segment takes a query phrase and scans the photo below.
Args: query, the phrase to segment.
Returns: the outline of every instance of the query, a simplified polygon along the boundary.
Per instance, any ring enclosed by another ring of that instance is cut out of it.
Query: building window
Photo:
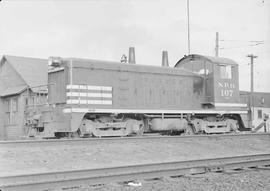
[[[223,79],[232,79],[232,66],[228,65],[220,65],[220,78]]]
[[[35,109],[36,104],[35,99],[35,97],[30,98],[32,99],[32,105]]]
[[[28,106],[28,98],[26,96],[25,101],[25,106]]]
[[[13,125],[17,124],[18,114],[18,99],[17,97],[15,98],[10,98],[6,99],[5,104],[5,125]]]
[[[18,98],[12,98],[12,108],[11,113],[12,111],[12,116],[10,117],[12,117],[11,121],[12,123],[10,124],[17,124],[18,114]]]
[[[18,99],[16,98],[12,98],[12,112],[17,112],[18,110]]]
[[[10,99],[6,99],[8,100],[5,100],[5,125],[9,125],[11,122],[11,118],[10,120],[11,114],[10,116],[11,111],[10,113],[11,104],[11,100]]]
[[[258,115],[258,119],[262,119],[262,110],[260,109],[258,110],[257,111]]]
[[[265,101],[264,97],[261,97],[261,103],[262,105],[266,102]]]

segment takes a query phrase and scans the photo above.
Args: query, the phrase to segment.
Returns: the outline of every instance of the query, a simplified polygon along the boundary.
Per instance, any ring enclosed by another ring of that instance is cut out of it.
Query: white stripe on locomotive
[[[110,93],[102,93],[104,92],[100,93],[92,93],[78,92],[74,92],[70,91],[72,92],[67,92],[66,96],[67,95],[69,97],[89,97],[104,98],[112,98],[112,94]]]
[[[66,87],[68,91],[66,94],[67,98],[67,104],[80,104],[99,105],[112,105],[112,87],[108,86],[104,86],[84,85],[78,85],[74,84],[76,85],[67,85]],[[96,99],[86,99],[88,98],[98,98]],[[99,92],[94,92],[97,91]]]
[[[97,105],[112,105],[112,100],[90,100],[74,99],[68,99],[67,102],[67,104],[82,104]]]
[[[83,90],[81,89],[86,90],[91,90],[106,91],[112,91],[112,87],[108,86],[101,86],[85,85],[70,85],[70,84],[65,88],[70,89],[78,89]]]

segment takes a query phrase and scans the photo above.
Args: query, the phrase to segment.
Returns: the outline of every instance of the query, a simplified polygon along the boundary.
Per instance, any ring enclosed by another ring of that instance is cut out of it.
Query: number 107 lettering
[[[221,92],[221,96],[224,97],[232,97],[233,95],[233,90],[228,90],[224,89],[226,90],[222,89]]]

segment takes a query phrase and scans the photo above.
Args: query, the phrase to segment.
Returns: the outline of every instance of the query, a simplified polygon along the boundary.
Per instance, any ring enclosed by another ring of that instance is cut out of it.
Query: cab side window
[[[230,65],[220,65],[220,78],[223,79],[232,79],[232,66]]]

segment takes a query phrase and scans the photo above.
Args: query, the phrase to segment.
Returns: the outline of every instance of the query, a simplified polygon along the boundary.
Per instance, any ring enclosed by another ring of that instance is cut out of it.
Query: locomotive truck
[[[41,115],[35,128],[46,137],[79,136],[93,136],[97,137],[116,136],[141,135],[146,132],[157,132],[177,134],[226,133],[248,130],[242,119],[247,113],[247,103],[240,103],[238,73],[238,65],[232,60],[225,58],[204,56],[195,54],[185,56],[177,62],[174,67],[168,67],[168,63],[163,63],[162,66],[152,66],[135,64],[135,54],[134,49],[130,49],[129,63],[123,63],[86,59],[78,59],[74,58],[54,60],[51,64],[52,69],[48,72],[48,106],[42,108]],[[167,58],[162,59],[166,62]]]

